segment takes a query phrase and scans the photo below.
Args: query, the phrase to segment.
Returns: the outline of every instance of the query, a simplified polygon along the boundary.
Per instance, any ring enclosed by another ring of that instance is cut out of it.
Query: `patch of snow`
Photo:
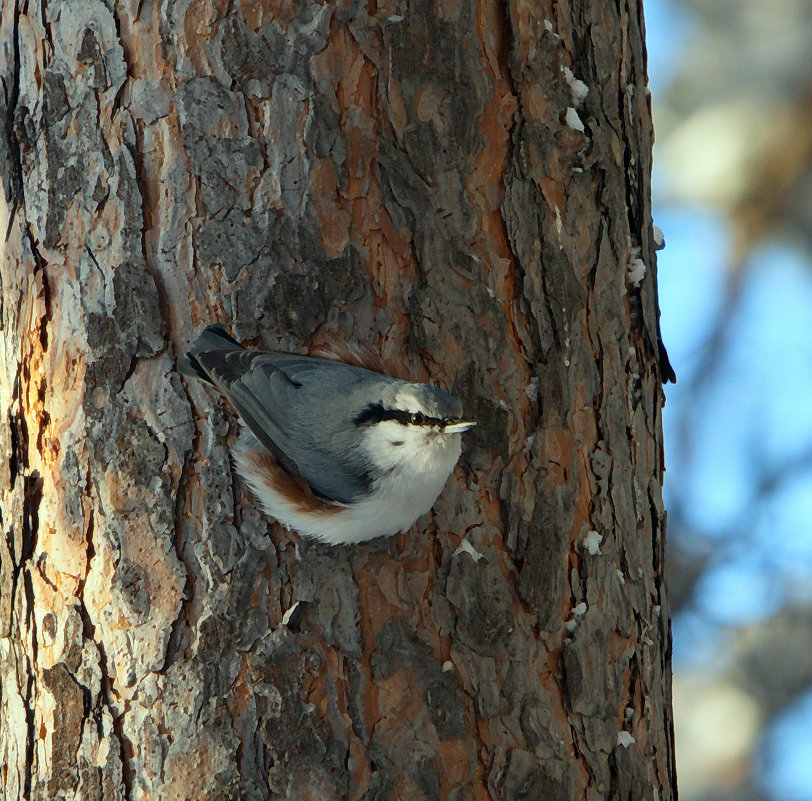
[[[645,263],[641,258],[637,257],[632,259],[627,267],[627,277],[629,284],[635,287],[639,287],[646,274],[646,267]]]
[[[282,625],[287,625],[291,619],[299,605],[300,605],[300,601],[296,601],[283,615],[282,620]]]
[[[575,108],[569,107],[566,112],[565,119],[566,123],[569,127],[582,133],[586,132],[585,131],[584,125],[579,116]]]
[[[566,630],[571,633],[577,628],[580,620],[587,611],[587,605],[585,602],[581,602],[572,609],[571,618],[567,621],[564,624]]]
[[[582,104],[588,94],[589,90],[588,86],[582,81],[574,76],[573,72],[567,67],[562,65],[561,69],[571,90],[573,100],[577,106]]]
[[[586,536],[583,541],[583,548],[591,555],[601,555],[600,545],[604,537],[594,530],[593,529]]]
[[[463,539],[453,555],[455,557],[462,553],[468,553],[473,559],[476,562],[483,558],[483,555],[477,551],[467,539]]]

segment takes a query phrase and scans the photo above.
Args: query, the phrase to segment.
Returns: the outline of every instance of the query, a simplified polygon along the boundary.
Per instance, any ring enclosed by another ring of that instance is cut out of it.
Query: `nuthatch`
[[[461,434],[476,423],[463,420],[461,403],[439,387],[397,379],[358,366],[295,354],[243,348],[220,324],[206,328],[181,363],[182,372],[212,383],[227,398],[248,429],[240,438],[235,454],[236,467],[255,494],[264,511],[288,528],[331,544],[356,543],[406,530],[434,505],[461,453]]]

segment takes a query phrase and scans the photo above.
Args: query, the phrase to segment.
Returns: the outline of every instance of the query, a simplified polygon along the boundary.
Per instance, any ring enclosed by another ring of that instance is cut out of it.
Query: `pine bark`
[[[662,432],[655,259],[649,196],[652,134],[640,3],[419,0],[414,2],[16,0],[2,4],[2,316],[0,458],[0,765],[4,799],[501,799],[675,799],[671,721],[669,613],[663,580]],[[249,343],[305,352],[334,342],[366,344],[388,362],[455,392],[478,423],[436,508],[405,535],[356,547],[317,546],[268,523],[234,475],[229,458],[237,423],[213,392],[178,377],[176,360],[202,325],[219,320]]]

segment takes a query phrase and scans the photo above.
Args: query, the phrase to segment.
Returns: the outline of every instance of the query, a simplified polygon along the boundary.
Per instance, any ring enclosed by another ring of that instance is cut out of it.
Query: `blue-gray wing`
[[[286,470],[303,478],[315,492],[326,499],[347,503],[367,494],[371,488],[370,466],[359,450],[359,433],[353,419],[368,398],[373,401],[391,379],[359,367],[291,354],[235,349],[195,352],[195,358],[212,382],[222,391],[259,442],[271,451]]]

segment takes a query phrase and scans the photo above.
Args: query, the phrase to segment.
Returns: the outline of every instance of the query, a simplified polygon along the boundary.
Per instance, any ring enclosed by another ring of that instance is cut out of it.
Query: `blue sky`
[[[667,245],[657,258],[663,337],[679,379],[677,386],[668,386],[664,418],[666,441],[666,505],[680,509],[685,525],[669,532],[684,548],[709,555],[709,567],[699,581],[692,607],[674,620],[675,670],[724,668],[726,645],[734,628],[767,619],[789,600],[812,600],[812,471],[793,471],[776,493],[759,498],[757,485],[765,473],[812,449],[812,338],[812,271],[806,257],[781,243],[766,243],[753,257],[715,376],[698,393],[689,385],[723,305],[730,237],[724,218],[707,207],[666,205],[658,192],[659,173],[655,147],[654,219],[664,232]],[[767,732],[756,768],[756,782],[778,800],[812,801],[812,692],[808,693]],[[665,0],[649,0],[645,3],[650,76],[656,120],[657,99],[674,77],[697,26],[683,8]]]

